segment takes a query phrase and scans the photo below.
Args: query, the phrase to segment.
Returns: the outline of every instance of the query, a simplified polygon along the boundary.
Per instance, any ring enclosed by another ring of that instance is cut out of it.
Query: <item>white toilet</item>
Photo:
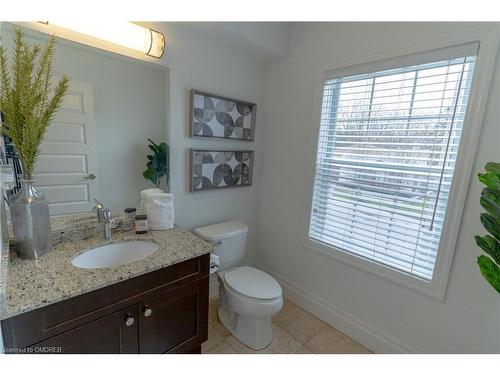
[[[244,253],[248,229],[247,225],[238,221],[230,221],[222,223],[196,228],[193,233],[214,245],[214,253],[221,258],[217,274],[219,285],[220,306],[218,312],[219,320],[232,335],[244,344],[256,350],[264,349],[272,342],[271,316],[280,311],[283,305],[282,290],[280,285],[273,277],[262,271],[252,267],[238,265],[242,258]]]

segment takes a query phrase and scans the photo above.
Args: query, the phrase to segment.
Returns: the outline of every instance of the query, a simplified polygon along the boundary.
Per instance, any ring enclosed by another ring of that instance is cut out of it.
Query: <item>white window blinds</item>
[[[448,59],[395,68],[355,75],[330,78],[325,81],[309,234],[310,239],[336,249],[362,257],[425,280],[431,281],[442,231],[473,73],[475,55],[458,55],[454,50],[454,55]]]

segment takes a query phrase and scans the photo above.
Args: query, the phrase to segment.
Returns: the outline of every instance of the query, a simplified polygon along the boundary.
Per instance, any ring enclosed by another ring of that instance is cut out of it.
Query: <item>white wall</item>
[[[308,148],[311,129],[320,125],[312,122],[316,75],[320,66],[329,65],[334,66],[340,60],[362,61],[362,56],[377,51],[388,51],[406,48],[446,34],[462,32],[477,25],[453,24],[325,23],[321,24],[296,24],[292,26],[289,58],[270,64],[266,72],[266,95],[263,109],[266,120],[261,160],[264,160],[260,187],[258,222],[258,263],[281,280],[288,295],[300,304],[378,352],[423,352],[427,353],[500,352],[500,297],[480,276],[475,259],[480,252],[474,243],[473,234],[484,232],[479,222],[481,185],[473,178],[469,191],[445,301],[441,302],[306,249],[302,245],[304,201],[312,198],[303,194],[306,189],[305,170],[312,167],[306,162],[315,151]],[[484,125],[474,167],[474,177],[486,161],[500,161],[500,125],[500,67],[497,61]]]
[[[207,38],[183,24],[175,23],[150,23],[152,27],[164,33],[167,39],[166,51],[159,63],[169,67],[170,83],[170,106],[171,190],[174,194],[175,206],[175,220],[177,224],[191,229],[203,225],[234,219],[241,220],[249,225],[249,236],[245,263],[253,263],[255,258],[256,232],[257,187],[261,182],[260,173],[262,158],[259,149],[265,126],[262,114],[258,110],[262,103],[264,83],[264,65],[254,57],[244,54],[222,44]],[[257,103],[256,142],[248,142],[225,140],[195,139],[189,137],[189,91],[194,88],[230,97],[238,98]],[[188,151],[191,147],[239,149],[256,149],[254,165],[253,186],[249,187],[192,193],[189,192],[189,158]]]

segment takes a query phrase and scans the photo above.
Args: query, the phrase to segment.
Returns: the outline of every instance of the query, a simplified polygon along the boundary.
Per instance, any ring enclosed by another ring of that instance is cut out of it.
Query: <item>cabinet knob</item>
[[[134,324],[135,320],[132,316],[127,316],[129,317],[126,317],[125,321],[125,325],[128,327],[132,326]]]
[[[152,310],[149,306],[145,306],[143,310],[145,318],[146,317],[150,317],[152,314]]]

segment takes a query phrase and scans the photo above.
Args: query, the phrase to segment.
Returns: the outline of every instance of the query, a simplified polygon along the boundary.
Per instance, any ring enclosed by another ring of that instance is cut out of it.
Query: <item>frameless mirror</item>
[[[44,193],[49,204],[51,215],[90,211],[94,205],[94,198],[99,199],[108,208],[136,207],[140,191],[155,186],[142,175],[146,169],[147,157],[151,152],[148,146],[148,138],[157,143],[168,142],[168,68],[163,66],[131,58],[64,39],[58,37],[54,65],[54,80],[66,73],[71,79],[69,90],[60,109],[45,135],[35,172],[37,189]],[[7,55],[11,57],[12,49],[13,24],[3,22],[0,31],[2,47],[7,49]],[[49,35],[23,27],[27,42],[41,44],[47,43]]]

